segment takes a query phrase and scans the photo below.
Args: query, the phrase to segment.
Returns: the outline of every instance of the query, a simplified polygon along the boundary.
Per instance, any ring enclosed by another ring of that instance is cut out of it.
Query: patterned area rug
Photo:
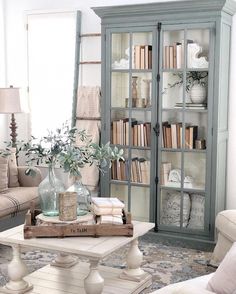
[[[153,275],[153,285],[146,289],[141,293],[149,293],[166,285],[173,283],[178,282],[206,274],[213,272],[215,269],[206,265],[212,253],[193,249],[178,247],[171,245],[166,245],[162,243],[150,242],[150,238],[145,239],[145,236],[141,241],[139,245],[140,250],[143,252],[144,258],[142,268]],[[56,254],[47,252],[43,252],[38,250],[23,252],[22,257],[25,261],[30,272],[34,271],[39,268],[49,263],[51,260],[55,258]],[[119,268],[125,268],[125,257],[128,250],[128,245],[118,250],[102,261],[102,264]],[[11,259],[11,248],[6,246],[0,245],[0,284],[3,285],[7,282],[7,264]]]

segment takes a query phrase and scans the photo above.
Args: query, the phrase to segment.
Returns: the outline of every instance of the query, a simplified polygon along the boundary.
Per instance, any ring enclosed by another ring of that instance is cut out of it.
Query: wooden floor
[[[70,293],[81,294],[85,294],[83,283],[84,278],[88,275],[89,269],[89,264],[84,262],[80,262],[69,269],[56,267],[48,265],[40,269],[25,277],[24,279],[29,282],[34,286],[32,290],[26,293],[37,294],[63,294]],[[147,287],[151,285],[151,275],[148,274],[143,281],[139,282],[120,279],[119,276],[122,270],[104,266],[100,266],[99,271],[101,275],[105,281],[105,285],[103,291],[104,294],[128,294],[132,293],[134,294],[138,293]]]

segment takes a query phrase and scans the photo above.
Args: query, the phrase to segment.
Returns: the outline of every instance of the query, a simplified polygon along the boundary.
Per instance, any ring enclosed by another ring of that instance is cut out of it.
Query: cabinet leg
[[[27,275],[27,268],[25,264],[21,258],[21,250],[20,245],[13,245],[12,248],[13,252],[13,256],[11,261],[8,266],[8,271],[9,281],[5,286],[0,288],[0,292],[3,293],[10,293],[21,294],[26,292],[32,289],[34,287],[23,279],[23,277]]]
[[[78,262],[78,258],[75,256],[70,255],[63,253],[58,253],[57,257],[51,262],[51,265],[54,266],[68,268],[74,265]]]
[[[84,288],[86,293],[89,294],[101,294],[104,286],[104,280],[101,276],[98,270],[98,264],[99,260],[90,259],[90,271],[88,275],[85,279],[84,282]]]
[[[145,271],[140,268],[141,264],[143,260],[143,255],[141,251],[139,250],[138,245],[138,239],[134,239],[131,243],[130,249],[129,249],[126,260],[127,264],[127,269],[123,271],[123,272],[120,276],[121,278],[130,280],[139,281],[141,280],[148,275]]]

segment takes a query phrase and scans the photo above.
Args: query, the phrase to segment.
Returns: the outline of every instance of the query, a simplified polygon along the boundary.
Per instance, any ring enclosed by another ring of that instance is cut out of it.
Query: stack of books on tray
[[[185,103],[185,108],[188,109],[207,109],[207,104],[205,103]],[[184,104],[182,103],[176,103],[175,106],[175,108],[183,108]]]

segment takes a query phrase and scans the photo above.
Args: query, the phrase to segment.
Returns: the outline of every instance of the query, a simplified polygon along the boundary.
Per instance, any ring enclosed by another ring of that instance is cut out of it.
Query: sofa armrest
[[[20,186],[25,187],[37,187],[40,183],[42,180],[42,178],[40,170],[36,167],[31,167],[36,173],[35,176],[25,175],[25,171],[30,167],[27,166],[19,166],[18,169],[18,178]]]

